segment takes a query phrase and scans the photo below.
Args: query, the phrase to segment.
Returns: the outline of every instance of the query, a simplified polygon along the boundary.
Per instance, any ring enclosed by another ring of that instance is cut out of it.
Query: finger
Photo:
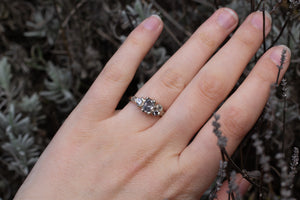
[[[243,178],[241,174],[237,174],[236,177],[235,183],[238,187],[238,190],[234,192],[238,192],[241,198],[244,194],[245,194],[250,186],[250,184],[247,180]],[[228,181],[225,181],[222,185],[220,189],[217,193],[215,200],[228,200],[228,193],[229,189],[228,184],[229,186]],[[235,196],[237,195],[236,193]]]
[[[149,97],[153,98],[167,110],[174,100],[190,81],[228,35],[235,27],[238,21],[237,15],[231,9],[223,8],[217,11],[203,24],[199,28],[192,36],[160,70],[137,92],[136,96],[141,97]],[[158,118],[152,118],[137,110],[138,109],[135,105],[130,103],[124,110],[124,116],[130,116],[130,120],[138,122],[136,128],[139,129],[144,129],[154,123]]]
[[[245,21],[226,45],[204,66],[187,87],[176,100],[165,115],[155,126],[160,130],[173,130],[166,133],[162,133],[160,134],[168,136],[172,134],[173,145],[177,148],[181,149],[185,148],[195,133],[207,120],[215,109],[226,97],[232,89],[239,78],[248,62],[250,61],[261,44],[263,39],[262,32],[263,20],[261,12],[251,13]],[[271,19],[266,17],[266,32],[270,32],[271,23]],[[171,129],[168,127],[175,127]]]
[[[163,25],[161,20],[157,15],[153,15],[142,22],[127,38],[124,43],[109,61],[93,84],[80,104],[81,106],[82,114],[86,114],[91,119],[98,120],[113,114],[116,107],[119,101],[132,79],[141,61],[157,39],[162,30]]]
[[[222,134],[227,137],[228,141],[226,148],[229,154],[232,154],[245,135],[255,123],[260,115],[269,96],[271,86],[276,80],[278,72],[276,65],[280,65],[281,54],[283,49],[288,49],[287,47],[280,46],[272,48],[266,52],[239,88],[221,107],[217,112],[220,116],[220,120]],[[200,131],[189,146],[181,153],[181,157],[183,165],[188,165],[199,166],[195,173],[199,173],[203,169],[206,174],[206,178],[211,177],[211,181],[217,172],[218,162],[221,158],[220,151],[217,145],[217,141],[216,137],[213,133],[212,119],[210,119]],[[280,73],[280,79],[282,78],[289,64],[290,56],[290,51],[287,51],[286,60],[283,66],[282,73]],[[200,169],[204,162],[205,164],[205,168]]]

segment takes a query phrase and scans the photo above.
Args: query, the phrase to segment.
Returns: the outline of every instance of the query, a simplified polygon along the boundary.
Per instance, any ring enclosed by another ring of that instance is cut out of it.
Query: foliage
[[[222,125],[215,123],[217,136],[222,140],[219,144],[222,154],[228,161],[221,161],[220,176],[214,184],[219,188],[225,178],[234,179],[236,174],[231,169],[248,177],[254,186],[246,195],[244,199],[266,199],[293,198],[300,199],[300,178],[296,175],[299,152],[291,147],[299,147],[300,117],[299,111],[300,93],[300,6],[298,0],[176,0],[157,1],[153,0],[75,0],[0,0],[0,7],[0,162],[0,199],[11,199],[41,153],[69,113],[83,96],[104,65],[126,38],[129,32],[144,19],[153,14],[159,14],[163,19],[165,24],[163,33],[141,64],[136,75],[119,106],[120,108],[126,104],[128,97],[135,93],[188,38],[204,20],[208,18],[218,6],[232,7],[239,15],[241,23],[250,12],[265,9],[271,13],[273,20],[272,30],[255,56],[245,70],[238,84],[240,84],[266,49],[278,44],[285,44],[291,48],[293,54],[290,68],[282,84],[273,87],[269,100],[263,114],[253,129],[244,140],[232,158],[226,157],[226,139],[221,134]],[[236,186],[232,185],[231,191],[236,191]],[[260,190],[267,185],[267,191]],[[285,186],[293,182],[293,187]],[[257,154],[248,154],[249,150]]]

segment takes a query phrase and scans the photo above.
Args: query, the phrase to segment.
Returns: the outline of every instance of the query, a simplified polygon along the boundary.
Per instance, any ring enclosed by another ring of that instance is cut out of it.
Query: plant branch
[[[214,0],[214,4],[216,9],[219,9],[219,3],[220,5],[219,0]]]
[[[289,17],[288,17],[285,22],[281,29],[280,33],[278,35],[275,40],[274,40],[269,48],[273,47],[275,45],[282,35],[284,31],[287,26],[289,21]]]
[[[257,6],[255,10],[258,10],[261,4],[264,0],[260,0],[260,1]]]
[[[167,33],[169,34],[179,47],[183,45],[176,36],[174,33],[173,35],[173,33],[167,25],[164,26],[164,27]]]
[[[251,0],[251,12],[254,12],[255,8],[255,0]]]
[[[242,171],[240,167],[239,169],[239,166],[235,164],[235,163],[228,154],[225,148],[222,148],[221,150],[222,152],[225,156],[228,161],[232,166],[238,173],[242,174],[243,178],[244,178],[250,183],[258,188],[260,188],[260,185],[259,185],[252,180],[251,179],[247,173],[243,170]],[[263,189],[267,191],[266,187],[265,189],[264,187]]]
[[[74,15],[80,7],[81,7],[88,1],[86,0],[81,0],[81,1],[77,3],[75,7],[73,8],[69,14],[64,20],[61,26],[61,28],[65,28],[72,17],[73,15],[74,17]]]
[[[103,38],[112,43],[115,47],[119,47],[121,45],[109,35],[103,31],[99,28],[96,29],[97,34],[101,36]]]
[[[155,0],[152,0],[154,6],[159,10],[160,10],[160,11],[164,17],[170,21],[177,29],[183,32],[186,36],[190,37],[192,34],[188,31],[182,26],[177,22],[175,21],[177,20],[173,19],[173,17],[168,14],[167,11],[165,11],[158,3],[157,4]]]

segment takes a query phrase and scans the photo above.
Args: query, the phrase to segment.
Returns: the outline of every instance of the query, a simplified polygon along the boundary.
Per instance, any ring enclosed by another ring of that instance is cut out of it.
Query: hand
[[[237,15],[230,9],[223,8],[216,11],[137,93],[136,97],[151,97],[164,107],[166,111],[163,117],[156,117],[142,113],[132,101],[121,111],[114,110],[133,77],[140,63],[163,29],[162,21],[157,16],[152,16],[147,19],[134,30],[108,63],[80,103],[70,115],[47,148],[16,195],[15,200],[36,199],[83,199],[87,200],[138,199],[161,199],[198,200],[215,178],[221,157],[213,130],[211,116],[219,104],[227,97],[242,73],[245,67],[262,43],[263,16],[261,12],[251,13],[228,42],[213,56],[212,55],[227,36],[234,30],[238,23]],[[266,51],[244,82],[224,103],[217,112],[221,117],[220,121],[223,134],[228,138],[227,151],[231,154],[258,118],[268,98],[270,86],[276,79],[282,50],[289,48],[282,46],[278,46]],[[238,180],[242,191],[246,190],[248,183],[239,176]],[[289,50],[280,78],[287,69],[290,56]],[[266,16],[266,33],[271,30],[271,18]],[[221,190],[219,199],[226,199],[226,185]]]

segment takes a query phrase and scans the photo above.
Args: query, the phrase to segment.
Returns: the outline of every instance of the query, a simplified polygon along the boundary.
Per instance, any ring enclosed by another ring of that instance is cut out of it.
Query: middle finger
[[[238,19],[237,15],[230,9],[226,8],[222,8],[218,10],[203,24],[199,28],[192,36],[167,62],[136,94],[137,97],[149,97],[154,99],[166,109],[171,105],[176,98],[195,75],[223,41],[234,28],[237,25]],[[138,131],[146,129],[159,119],[152,116],[148,116],[143,113],[138,111],[136,105],[129,103],[120,114],[126,119],[130,115],[130,121],[139,122],[133,127]]]

